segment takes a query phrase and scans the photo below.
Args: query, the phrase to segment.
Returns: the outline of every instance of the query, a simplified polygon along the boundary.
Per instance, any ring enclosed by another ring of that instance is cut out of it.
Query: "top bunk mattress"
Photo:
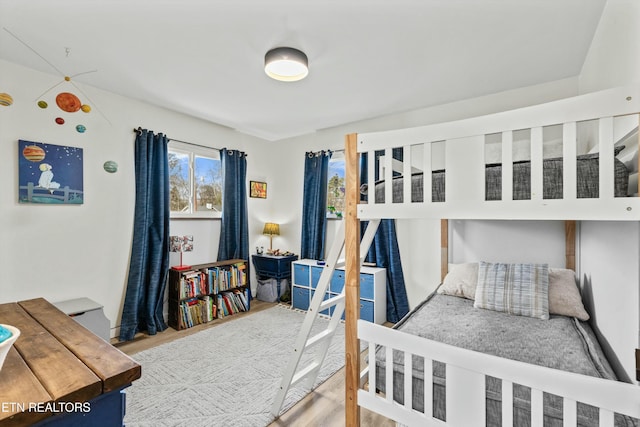
[[[577,156],[577,198],[599,198],[599,156],[595,154]],[[543,160],[543,199],[563,199],[563,158],[552,158]],[[513,200],[531,200],[531,161],[526,161],[513,162]],[[502,200],[502,164],[487,164],[485,178],[485,200]],[[614,157],[614,197],[624,197],[628,196],[629,178],[629,171],[623,162]],[[442,170],[432,171],[432,202],[445,202],[446,171]],[[412,174],[411,194],[412,202],[423,202],[423,173]],[[393,203],[403,203],[403,176],[393,177]],[[385,195],[385,181],[378,181],[375,188],[376,203],[383,203]],[[366,194],[366,185],[361,188],[363,194]]]

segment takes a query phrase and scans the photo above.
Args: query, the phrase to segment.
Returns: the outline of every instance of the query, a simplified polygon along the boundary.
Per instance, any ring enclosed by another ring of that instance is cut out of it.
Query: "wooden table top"
[[[22,332],[8,354],[0,373],[0,427],[29,425],[48,417],[54,413],[39,410],[54,402],[86,402],[102,394],[125,387],[141,376],[141,366],[131,358],[85,328],[44,299],[38,298],[14,303],[0,304],[0,323],[17,327]],[[40,405],[37,410],[28,411],[35,405]]]

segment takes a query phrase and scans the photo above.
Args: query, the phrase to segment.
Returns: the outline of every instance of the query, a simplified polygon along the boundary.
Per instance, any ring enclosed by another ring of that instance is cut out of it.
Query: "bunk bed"
[[[550,275],[548,265],[526,264],[478,263],[480,275],[469,280],[474,292],[459,286],[448,294],[442,287],[392,329],[358,320],[359,269],[368,245],[361,246],[360,221],[388,218],[428,218],[441,220],[441,280],[449,278],[448,219],[565,221],[566,273],[575,280],[576,220],[640,221],[640,201],[630,183],[637,174],[637,133],[640,91],[637,87],[614,89],[492,115],[428,126],[365,134],[351,134],[346,137],[345,293],[346,345],[346,426],[359,425],[359,407],[367,408],[405,425],[442,425],[463,426],[486,425],[636,425],[640,415],[640,387],[617,380],[586,320],[588,313],[549,313]],[[519,269],[524,286],[534,286],[535,316],[507,305],[488,307],[483,292],[504,285],[502,275],[505,269]],[[561,128],[560,156],[548,156],[547,129]],[[358,172],[361,156],[367,156],[369,166],[381,162],[381,168],[369,167],[364,181],[377,184],[373,193],[362,183]],[[509,348],[490,338],[497,334],[487,327],[491,324],[500,325],[507,337],[513,338],[515,346]],[[548,346],[546,355],[535,343],[521,338],[531,332],[532,324]],[[499,162],[486,161],[487,144],[495,141],[498,134]],[[525,132],[527,159],[517,159],[515,141]],[[360,340],[368,344],[367,366],[360,370]],[[618,132],[617,124],[631,120],[633,129]],[[584,122],[595,130],[584,144]],[[617,159],[618,154],[631,151],[631,162]],[[552,352],[564,342],[568,353]],[[468,327],[452,325],[453,316]],[[590,353],[576,352],[580,346],[590,348]],[[482,340],[472,339],[480,333]]]

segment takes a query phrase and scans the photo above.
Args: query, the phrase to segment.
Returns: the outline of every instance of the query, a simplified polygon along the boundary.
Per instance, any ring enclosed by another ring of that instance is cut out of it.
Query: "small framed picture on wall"
[[[250,197],[255,198],[261,198],[266,199],[267,195],[267,183],[263,182],[254,181],[250,181]]]

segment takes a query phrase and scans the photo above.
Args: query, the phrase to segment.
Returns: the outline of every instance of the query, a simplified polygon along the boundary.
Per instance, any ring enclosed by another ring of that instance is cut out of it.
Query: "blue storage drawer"
[[[335,270],[330,284],[330,288],[331,292],[337,293],[341,293],[345,283],[345,272],[341,270]]]
[[[320,266],[313,266],[315,267],[311,267],[311,284],[312,288],[316,288],[318,284],[321,275],[324,269],[324,267]]]
[[[360,298],[364,298],[372,300],[374,299],[374,276],[370,274],[360,274]]]
[[[366,301],[360,300],[360,319],[374,323],[375,318],[374,313],[374,305],[373,301]],[[345,321],[345,316],[344,312],[341,319]]]
[[[374,321],[374,306],[373,301],[368,301],[360,300],[360,319],[365,320],[373,323]]]
[[[294,286],[292,293],[292,306],[297,309],[304,310],[308,310],[310,305],[310,291],[307,287],[307,289]]]
[[[293,283],[298,285],[309,286],[309,266],[306,265],[294,264],[294,269],[293,273],[294,273]]]

